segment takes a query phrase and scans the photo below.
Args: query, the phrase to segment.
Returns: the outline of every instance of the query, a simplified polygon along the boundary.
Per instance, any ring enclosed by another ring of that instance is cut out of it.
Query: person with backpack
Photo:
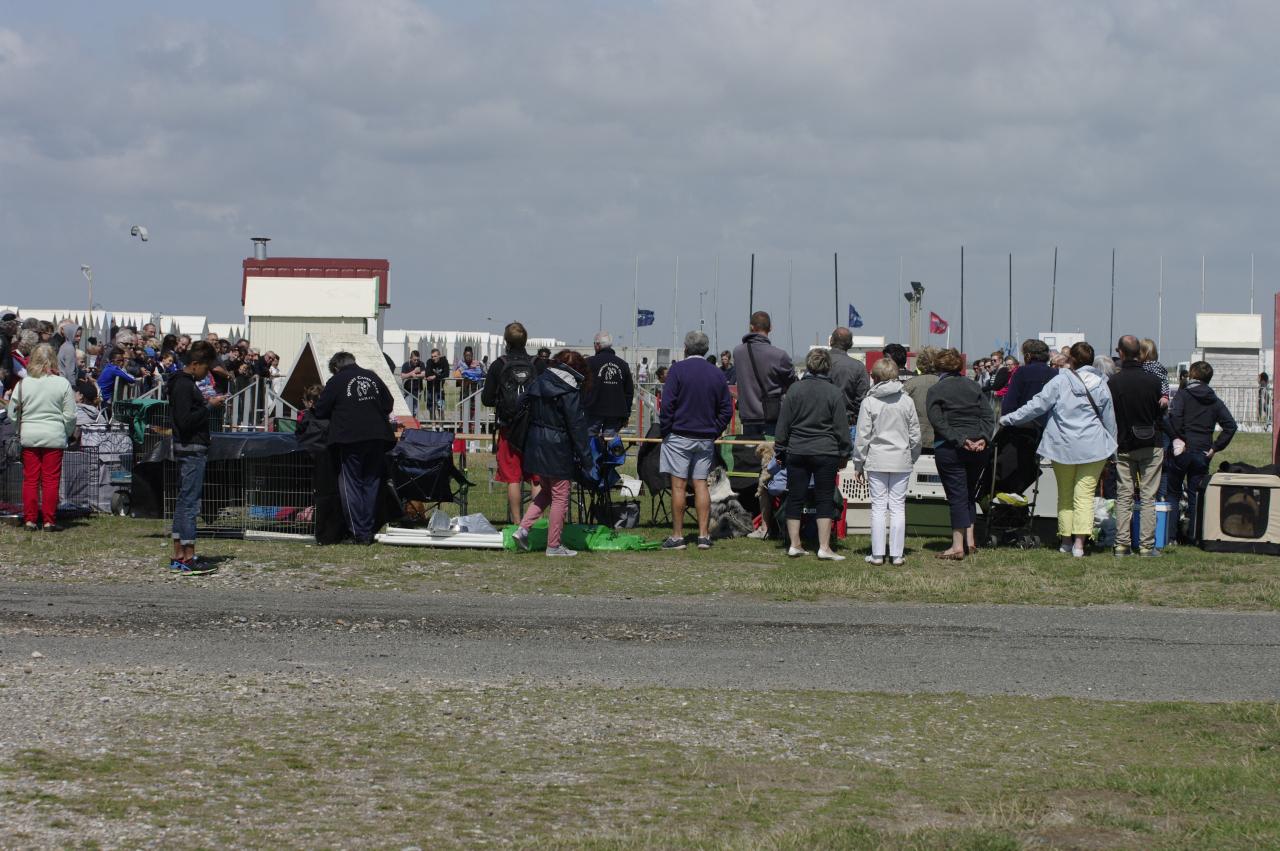
[[[1146,370],[1142,361],[1140,340],[1132,335],[1124,335],[1118,341],[1116,350],[1122,361],[1120,370],[1107,381],[1114,404],[1117,426],[1116,483],[1116,537],[1113,555],[1119,557],[1131,556],[1135,543],[1141,557],[1158,557],[1163,554],[1155,545],[1156,517],[1156,499],[1160,483],[1164,451],[1162,388],[1160,378]],[[1132,541],[1132,523],[1135,489],[1140,495],[1139,541]]]
[[[592,434],[607,431],[617,432],[629,421],[634,397],[634,383],[629,365],[616,354],[612,346],[612,336],[607,332],[601,331],[595,335],[594,344],[595,354],[586,360],[591,377],[591,391],[586,403]]]
[[[575,350],[565,350],[556,354],[549,366],[534,382],[521,406],[520,417],[528,420],[523,446],[523,473],[540,477],[541,488],[527,509],[514,536],[517,547],[524,552],[529,550],[529,529],[549,507],[546,555],[550,557],[576,557],[577,552],[563,546],[561,536],[568,511],[570,494],[574,480],[586,480],[590,473],[592,460],[589,444],[588,421],[582,402],[583,396],[590,393],[592,377],[585,358]]]
[[[1168,425],[1172,433],[1172,459],[1169,472],[1167,497],[1172,506],[1172,531],[1182,543],[1194,543],[1199,539],[1198,512],[1199,496],[1213,456],[1228,447],[1237,430],[1237,424],[1227,407],[1209,386],[1214,374],[1213,366],[1204,361],[1198,361],[1189,365],[1187,386],[1175,394],[1169,408]],[[1189,523],[1187,535],[1180,535],[1180,505],[1185,485]],[[1214,433],[1219,426],[1221,431],[1215,440]]]
[[[510,428],[519,411],[528,390],[541,371],[527,352],[526,347],[528,337],[526,327],[514,320],[504,328],[505,353],[493,362],[481,391],[482,404],[495,410],[498,428],[496,439],[496,481],[506,484],[509,516],[512,522],[518,522],[522,515],[522,482],[531,480],[534,496],[538,492],[536,478],[523,473],[523,453],[512,444]]]

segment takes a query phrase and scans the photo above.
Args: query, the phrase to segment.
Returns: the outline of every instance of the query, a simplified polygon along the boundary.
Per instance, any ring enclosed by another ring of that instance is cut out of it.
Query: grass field
[[[46,674],[38,687],[67,691],[66,719],[51,719],[35,744],[0,751],[0,803],[10,818],[6,844],[67,846],[446,847],[505,845],[572,849],[705,848],[806,849],[810,848],[1009,849],[1024,847],[1249,849],[1280,846],[1280,712],[1275,705],[1134,704],[1004,698],[645,690],[505,688],[438,689],[428,684],[362,689],[331,682],[250,678],[180,681],[161,675],[82,675]],[[163,697],[165,714],[122,715],[126,694]],[[35,683],[0,687],[6,712],[21,712],[17,692]],[[74,744],[83,739],[107,745],[90,751]]]

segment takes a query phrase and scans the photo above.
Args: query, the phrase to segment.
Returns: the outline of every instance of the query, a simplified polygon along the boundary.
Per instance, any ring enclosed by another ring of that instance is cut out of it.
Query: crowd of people
[[[596,335],[590,356],[573,350],[527,352],[527,329],[517,321],[504,328],[505,353],[490,364],[467,349],[453,367],[437,348],[425,362],[415,350],[398,371],[413,412],[425,421],[439,416],[447,381],[459,381],[496,415],[496,480],[504,483],[517,546],[528,549],[531,525],[547,516],[549,557],[577,555],[561,542],[573,484],[591,475],[590,438],[619,432],[631,421],[637,379],[658,381],[660,472],[671,480],[672,529],[662,548],[685,549],[685,509],[692,495],[698,549],[711,548],[709,478],[717,462],[716,443],[737,419],[742,438],[772,443],[774,479],[787,482],[778,526],[772,504],[762,505],[760,537],[785,536],[789,558],[805,557],[803,521],[815,506],[816,557],[839,561],[830,539],[841,501],[835,493],[839,472],[849,465],[870,492],[872,536],[868,563],[902,565],[905,558],[905,501],[911,472],[920,454],[933,454],[948,506],[953,538],[938,558],[960,561],[978,550],[975,529],[983,483],[1038,456],[1051,462],[1057,486],[1060,550],[1080,558],[1094,529],[1094,496],[1113,489],[1118,509],[1114,555],[1155,557],[1155,503],[1165,499],[1174,505],[1173,529],[1183,500],[1192,519],[1210,459],[1230,443],[1237,424],[1212,389],[1213,366],[1193,362],[1175,391],[1152,341],[1124,335],[1109,358],[1084,341],[1054,352],[1039,340],[1025,340],[1017,357],[1001,351],[967,365],[957,349],[925,347],[913,356],[900,343],[889,344],[866,364],[850,354],[853,338],[849,328],[835,328],[826,347],[809,350],[800,368],[770,338],[771,316],[757,310],[740,344],[715,356],[701,331],[686,334],[682,358],[651,371],[646,359],[633,372],[604,331]],[[192,575],[212,569],[195,555],[195,528],[212,412],[250,381],[278,377],[278,357],[241,341],[156,334],[155,326],[113,329],[109,340],[86,339],[75,323],[20,322],[12,315],[0,318],[0,370],[9,421],[16,425],[23,464],[23,517],[27,529],[55,530],[61,456],[81,426],[98,421],[121,386],[166,384],[178,476],[171,569]],[[298,438],[315,456],[316,533],[318,541],[371,543],[384,515],[380,507],[388,447],[394,443],[392,389],[345,351],[332,357],[328,383],[307,389]],[[1129,533],[1135,505],[1141,506],[1138,540]],[[525,508],[521,489],[532,486],[532,502]]]

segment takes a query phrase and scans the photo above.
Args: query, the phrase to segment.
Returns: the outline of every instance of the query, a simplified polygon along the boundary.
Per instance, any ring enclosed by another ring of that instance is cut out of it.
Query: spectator
[[[651,377],[651,372],[649,362],[647,356],[642,358],[637,368],[636,375],[636,382],[642,385],[650,383]]]
[[[621,430],[629,421],[634,397],[634,385],[630,367],[613,351],[611,334],[601,331],[595,335],[594,346],[595,354],[586,360],[591,376],[591,391],[587,397],[586,407],[592,433]]]
[[[496,481],[506,484],[509,520],[518,523],[522,517],[522,483],[527,478],[524,472],[522,454],[511,443],[508,429],[520,410],[525,395],[539,374],[536,366],[526,351],[527,331],[521,322],[510,322],[504,330],[505,353],[493,363],[482,389],[481,404],[494,409],[498,428],[496,440]],[[537,495],[537,487],[535,483],[532,494]]]
[[[208,574],[216,570],[216,565],[197,557],[195,550],[197,533],[196,522],[200,512],[205,470],[210,442],[210,411],[224,402],[224,397],[217,396],[206,399],[196,384],[206,377],[217,356],[209,343],[196,343],[191,347],[189,364],[174,376],[169,385],[169,407],[172,424],[173,455],[176,463],[178,484],[171,533],[174,547],[169,569],[177,574],[191,576]]]
[[[751,315],[749,330],[733,353],[732,359],[738,370],[738,409],[744,436],[757,437],[775,434],[783,396],[796,379],[791,359],[786,352],[772,344],[768,335],[771,330],[771,317],[766,311],[757,311]]]
[[[429,418],[438,418],[445,407],[445,386],[450,373],[448,360],[442,356],[439,348],[433,348],[426,366],[424,381],[426,385],[426,397]]]
[[[108,364],[100,371],[97,381],[100,396],[104,407],[109,410],[118,381],[126,385],[133,385],[138,379],[125,370],[126,362],[126,354],[124,350],[118,347],[111,350]]]
[[[844,394],[833,385],[829,377],[831,357],[827,349],[810,350],[805,362],[806,374],[782,399],[777,425],[775,445],[777,453],[784,453],[789,487],[786,506],[787,528],[790,541],[788,557],[798,557],[808,554],[802,549],[800,534],[804,505],[812,479],[817,511],[818,559],[839,561],[845,559],[830,549],[830,538],[837,471],[846,463],[853,452]]]
[[[1017,359],[1012,355],[1006,355],[1001,366],[997,371],[993,380],[993,392],[998,399],[1002,400],[1007,396],[1012,378],[1020,367]]]
[[[921,453],[933,455],[935,438],[932,426],[928,419],[927,404],[928,391],[938,382],[935,365],[935,360],[940,351],[937,347],[925,346],[917,355],[916,362],[917,372],[906,379],[904,383],[904,391],[914,404],[921,433]],[[897,368],[899,376],[904,374],[894,359],[888,358]]]
[[[1135,487],[1139,493],[1141,504],[1138,548],[1140,556],[1151,557],[1162,555],[1155,547],[1156,502],[1163,460],[1161,385],[1159,378],[1144,368],[1139,340],[1130,334],[1118,340],[1117,351],[1122,363],[1118,373],[1107,380],[1115,411],[1117,448],[1116,539],[1113,555],[1124,558],[1132,553],[1132,521]]]
[[[655,371],[655,381],[656,385],[654,393],[655,397],[655,405],[660,414],[662,402],[662,389],[665,383],[669,370],[667,366],[658,366]]]
[[[81,336],[81,330],[78,324],[68,321],[63,323],[62,330],[63,341],[57,350],[57,365],[59,374],[72,386],[80,379],[76,355]]]
[[[418,414],[419,403],[422,393],[426,370],[425,365],[421,360],[419,351],[415,350],[410,353],[409,359],[402,366],[400,371],[405,397],[409,405],[411,416],[416,418]]]
[[[76,423],[77,427],[93,426],[101,424],[104,418],[98,404],[98,387],[92,380],[82,379],[75,384],[74,391],[74,397],[76,405]]]
[[[318,545],[330,545],[340,543],[348,534],[347,524],[344,518],[339,483],[339,461],[329,442],[329,421],[316,416],[315,407],[325,388],[318,384],[305,388],[303,396],[303,406],[297,430],[298,445],[313,458],[312,482],[314,499],[314,535]]]
[[[832,384],[844,394],[846,401],[847,416],[852,428],[856,432],[860,406],[869,389],[869,381],[865,364],[847,354],[852,345],[852,333],[847,327],[838,327],[831,334],[829,340],[831,360],[830,377]],[[855,434],[851,432],[851,440],[855,439]]]
[[[177,361],[181,367],[185,367],[192,342],[190,335],[182,334],[178,338],[174,348],[175,356]]]
[[[26,376],[13,391],[8,401],[8,415],[15,424],[22,451],[23,485],[23,511],[26,529],[35,532],[41,519],[43,531],[59,531],[56,518],[63,453],[76,426],[76,412],[74,395],[70,384],[56,372],[56,356],[51,345],[41,343],[33,348],[26,367]]]
[[[1143,338],[1140,342],[1140,360],[1143,369],[1157,377],[1161,381],[1162,406],[1167,407],[1171,397],[1168,370],[1160,361],[1156,344],[1151,338]]]
[[[1023,342],[1021,347],[1024,363],[1010,378],[1008,391],[1001,400],[1001,415],[1009,414],[1019,409],[1042,390],[1045,385],[1058,373],[1049,364],[1050,353],[1048,347],[1043,341],[1036,339],[1028,339]],[[1049,416],[1046,414],[1034,422],[1038,426],[1042,426]]]
[[[682,529],[687,497],[687,483],[692,482],[698,526],[697,549],[709,549],[712,545],[709,528],[711,502],[707,479],[715,462],[715,442],[732,419],[732,402],[724,376],[716,366],[704,360],[710,342],[704,332],[692,331],[685,335],[684,359],[671,366],[662,392],[666,403],[660,412],[660,429],[663,440],[660,459],[660,472],[671,476],[672,512],[672,535],[663,542],[663,550],[682,550],[686,545]]]
[[[979,384],[963,379],[963,358],[955,348],[949,348],[940,352],[933,363],[939,374],[939,380],[928,392],[926,401],[928,418],[933,428],[936,465],[949,504],[952,529],[951,546],[938,554],[939,558],[960,561],[977,549],[974,539],[977,491],[981,474],[989,458],[988,446],[994,430],[994,413]]]
[[[1209,386],[1214,374],[1212,366],[1203,360],[1190,364],[1186,388],[1175,395],[1169,409],[1168,424],[1173,436],[1173,457],[1169,473],[1168,496],[1173,508],[1173,531],[1183,543],[1194,543],[1199,540],[1198,518],[1198,501],[1204,478],[1208,472],[1210,459],[1229,445],[1237,430],[1237,424],[1228,409]],[[1180,529],[1180,501],[1183,495],[1184,484],[1187,503],[1188,533],[1182,536]],[[1215,440],[1214,433],[1216,428],[1222,429]]]
[[[485,376],[481,364],[474,356],[474,351],[471,345],[463,348],[462,357],[455,367],[454,377],[460,379],[461,393],[461,400],[465,400],[464,412],[467,419],[474,425],[476,410],[476,399],[472,398],[476,393]]]
[[[1115,412],[1111,393],[1095,363],[1094,347],[1083,341],[1070,346],[1071,366],[1063,369],[1032,399],[1000,420],[1002,425],[1018,425],[1049,415],[1038,449],[1039,455],[1050,460],[1053,464],[1058,493],[1058,530],[1061,540],[1060,551],[1078,558],[1084,555],[1085,542],[1093,530],[1093,500],[1098,488],[1098,479],[1104,465],[1117,449]]]
[[[585,358],[576,351],[565,350],[558,353],[529,389],[531,422],[522,457],[524,474],[539,477],[541,488],[527,509],[514,536],[517,546],[526,552],[529,548],[529,530],[549,506],[547,557],[576,557],[577,552],[564,546],[561,539],[573,480],[586,477],[591,465],[587,418],[582,401],[583,393],[589,394],[592,377]]]
[[[882,356],[890,358],[898,368],[900,376],[908,374],[907,364],[908,360],[908,352],[906,348],[898,343],[891,343],[882,348]]]
[[[720,353],[720,367],[725,379],[729,386],[736,386],[736,368],[732,359],[732,351],[725,350]]]
[[[1267,372],[1261,372],[1258,377],[1258,397],[1257,414],[1259,419],[1266,420],[1270,420],[1271,406],[1271,399],[1269,377]]]
[[[381,493],[386,480],[386,453],[395,440],[388,420],[394,407],[391,392],[375,372],[359,366],[351,352],[340,351],[330,359],[329,369],[332,374],[314,408],[315,416],[330,421],[329,443],[336,448],[340,466],[340,490],[347,522],[355,542],[364,545],[373,544]]]
[[[551,360],[551,350],[545,347],[538,349],[534,359],[535,364],[539,370],[539,374],[544,371],[550,366]]]
[[[912,469],[921,452],[921,426],[914,401],[904,393],[896,365],[891,359],[882,358],[873,366],[872,377],[875,382],[860,408],[852,458],[857,476],[868,478],[871,498],[871,553],[865,560],[875,566],[883,565],[886,555],[886,513],[888,517],[888,555],[894,567],[905,564],[905,499]]]

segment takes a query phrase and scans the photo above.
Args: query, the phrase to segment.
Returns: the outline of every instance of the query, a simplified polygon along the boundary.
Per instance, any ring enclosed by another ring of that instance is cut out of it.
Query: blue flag
[[[849,312],[848,324],[850,328],[858,328],[863,327],[864,324],[862,318],[853,305],[851,303],[848,308]]]
[[[655,321],[654,311],[646,309],[638,309],[637,314],[636,323],[637,327],[643,327],[653,325]]]

